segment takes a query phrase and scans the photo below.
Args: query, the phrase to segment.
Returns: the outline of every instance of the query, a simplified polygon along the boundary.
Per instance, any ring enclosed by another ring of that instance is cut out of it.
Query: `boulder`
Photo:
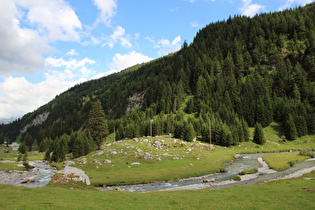
[[[63,163],[65,167],[68,166],[73,166],[76,164],[72,161],[66,161]]]
[[[208,183],[215,182],[215,179],[204,179],[203,181],[204,183]]]
[[[106,164],[110,164],[111,162],[111,160],[105,159],[104,162]]]
[[[144,155],[144,159],[146,159],[151,160],[152,158],[151,154],[146,152]]]
[[[111,154],[113,155],[117,155],[117,152],[116,151],[112,151]]]
[[[161,161],[163,160],[159,157],[155,160],[157,161]]]
[[[96,154],[99,155],[99,156],[104,154],[104,151],[101,151]]]
[[[134,162],[129,165],[138,165],[142,164],[138,162]]]

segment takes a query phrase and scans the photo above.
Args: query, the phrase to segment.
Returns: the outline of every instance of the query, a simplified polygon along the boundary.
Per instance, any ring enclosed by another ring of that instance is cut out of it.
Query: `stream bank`
[[[283,171],[277,171],[270,169],[267,163],[262,160],[262,156],[268,153],[259,153],[255,154],[245,154],[239,155],[237,159],[229,163],[223,164],[227,172],[225,173],[220,173],[212,174],[186,179],[182,179],[178,181],[158,182],[154,183],[133,185],[111,186],[99,187],[100,191],[107,191],[114,190],[134,192],[166,191],[183,190],[217,189],[230,187],[251,185],[273,180],[290,178],[301,176],[306,173],[308,173],[315,169],[315,159],[309,159],[300,163],[299,163],[288,169]],[[243,179],[240,181],[233,181],[232,178],[244,170],[249,170],[254,168],[258,169],[258,173],[239,176]],[[205,184],[204,180],[211,180]]]

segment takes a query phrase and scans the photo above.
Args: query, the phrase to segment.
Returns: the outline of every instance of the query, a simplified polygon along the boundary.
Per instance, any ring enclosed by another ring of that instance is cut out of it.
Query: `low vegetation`
[[[304,160],[311,157],[307,156],[303,156],[298,153],[299,152],[295,152],[293,153],[286,153],[272,154],[268,154],[263,156],[263,160],[267,162],[270,168],[274,169],[275,170],[284,170],[291,167],[295,164]]]
[[[302,209],[315,209],[314,195],[315,189],[315,184],[314,180],[307,180],[303,178],[311,178],[315,179],[315,170],[312,173],[303,175],[303,177],[287,180],[274,181],[256,185],[235,187],[217,190],[184,191],[162,192],[139,193],[121,192],[102,192],[93,188],[85,186],[62,186],[50,185],[46,187],[33,189],[4,185],[0,185],[0,209],[7,209],[21,208],[26,209],[99,209],[196,209]]]

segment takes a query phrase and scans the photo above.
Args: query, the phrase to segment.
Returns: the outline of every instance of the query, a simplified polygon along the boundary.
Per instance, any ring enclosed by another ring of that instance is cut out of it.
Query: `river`
[[[255,154],[243,154],[237,159],[229,163],[223,164],[227,172],[225,173],[219,173],[213,174],[176,181],[158,182],[154,183],[133,185],[111,186],[99,187],[100,190],[104,191],[117,190],[121,191],[140,192],[160,191],[183,190],[217,189],[235,186],[244,185],[250,185],[272,180],[284,178],[291,174],[297,173],[298,175],[302,173],[307,173],[315,169],[315,159],[310,159],[301,163],[297,164],[290,168],[286,170],[282,171],[277,171],[270,169],[268,165],[262,160],[262,156],[268,153],[259,153]],[[232,178],[236,175],[238,175],[241,171],[253,169],[254,168],[258,169],[258,173],[254,174],[246,175],[241,175],[242,181],[233,181]],[[204,180],[211,180],[211,183],[204,183]]]

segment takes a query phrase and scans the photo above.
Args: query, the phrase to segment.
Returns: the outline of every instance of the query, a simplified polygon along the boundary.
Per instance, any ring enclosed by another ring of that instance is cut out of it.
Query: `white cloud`
[[[112,18],[115,14],[115,10],[117,7],[116,0],[93,0],[94,4],[100,11],[99,16],[97,22],[102,22],[109,26],[111,21],[111,16]]]
[[[49,67],[56,68],[66,68],[67,72],[66,71],[67,74],[62,73],[58,76],[64,79],[70,79],[74,77],[82,74],[83,76],[87,76],[92,73],[92,70],[88,69],[87,66],[95,64],[95,61],[90,59],[86,57],[84,59],[80,60],[79,60],[72,58],[68,60],[64,60],[63,58],[57,58],[49,57],[45,59],[46,63]],[[78,73],[73,73],[73,72],[77,72]],[[54,72],[57,74],[55,70]],[[68,77],[65,76],[69,75],[68,76]]]
[[[243,4],[243,7],[239,8],[239,9],[242,13],[242,14],[246,16],[253,17],[255,15],[261,10],[265,8],[265,6],[258,4],[252,4],[252,0],[242,0]]]
[[[123,55],[118,53],[113,57],[112,61],[109,65],[109,67],[112,69],[109,71],[105,73],[107,74],[111,74],[125,69],[134,65],[150,61],[153,59],[140,53],[134,52],[136,51],[132,51],[127,54],[123,54]]]
[[[117,26],[114,31],[109,37],[105,43],[101,46],[108,46],[112,48],[113,48],[114,44],[120,41],[121,46],[127,48],[131,48],[132,46],[131,42],[130,44],[130,39],[131,39],[129,35],[125,33],[125,29],[120,26]]]
[[[191,26],[195,28],[200,27],[200,25],[196,22],[194,21],[190,23]]]
[[[283,5],[278,9],[280,10],[284,10],[291,7],[294,3],[298,3],[304,6],[305,5],[314,1],[315,0],[286,0],[284,5]]]
[[[197,0],[185,0],[183,1],[187,1],[191,3],[195,2]]]
[[[33,84],[29,82],[23,77],[12,77],[12,76],[5,78],[3,82],[0,83],[0,118],[7,118],[13,116],[21,116],[36,109],[51,100],[57,95],[78,83],[85,81],[85,79],[81,78],[75,82],[65,81],[53,75],[46,74],[46,80],[37,84]]]
[[[78,55],[80,54],[78,53],[77,53],[75,49],[71,49],[71,50],[66,53],[66,54],[71,56]]]
[[[159,55],[161,56],[166,55],[170,53],[176,52],[176,51],[180,50],[181,46],[180,41],[181,43],[181,38],[180,36],[176,36],[172,42],[171,42],[167,39],[162,39],[158,42],[157,43],[154,47],[159,49]],[[149,39],[151,38],[147,38],[148,40],[152,42],[153,41]],[[153,43],[155,43],[154,40]]]
[[[9,0],[5,0],[0,3],[5,6],[0,7],[0,52],[0,75],[20,74],[27,73],[31,73],[35,70],[39,70],[44,68],[44,61],[41,55],[42,53],[46,53],[54,49],[50,46],[49,46],[46,38],[40,36],[36,30],[29,29],[25,28],[20,28],[20,19],[24,14],[16,8],[14,1]]]
[[[76,30],[81,29],[81,23],[75,13],[69,5],[62,0],[55,1],[45,0],[31,0],[27,1],[21,0],[2,0],[1,4],[6,6],[0,7],[0,76],[19,74],[29,74],[37,70],[43,70],[45,67],[45,62],[42,56],[43,53],[53,52],[54,48],[50,46],[50,42],[59,40],[68,41],[79,41],[80,37],[78,31]],[[21,26],[22,22],[25,25]]]
[[[26,14],[27,19],[31,25],[35,26],[40,33],[41,34],[48,37],[52,41],[56,40],[71,41],[80,41],[80,37],[77,31],[78,29],[82,29],[81,23],[74,11],[64,0],[53,1],[49,0],[40,0],[42,1],[35,0],[31,0],[27,1],[23,0],[16,0],[18,5],[28,9],[27,16]]]

